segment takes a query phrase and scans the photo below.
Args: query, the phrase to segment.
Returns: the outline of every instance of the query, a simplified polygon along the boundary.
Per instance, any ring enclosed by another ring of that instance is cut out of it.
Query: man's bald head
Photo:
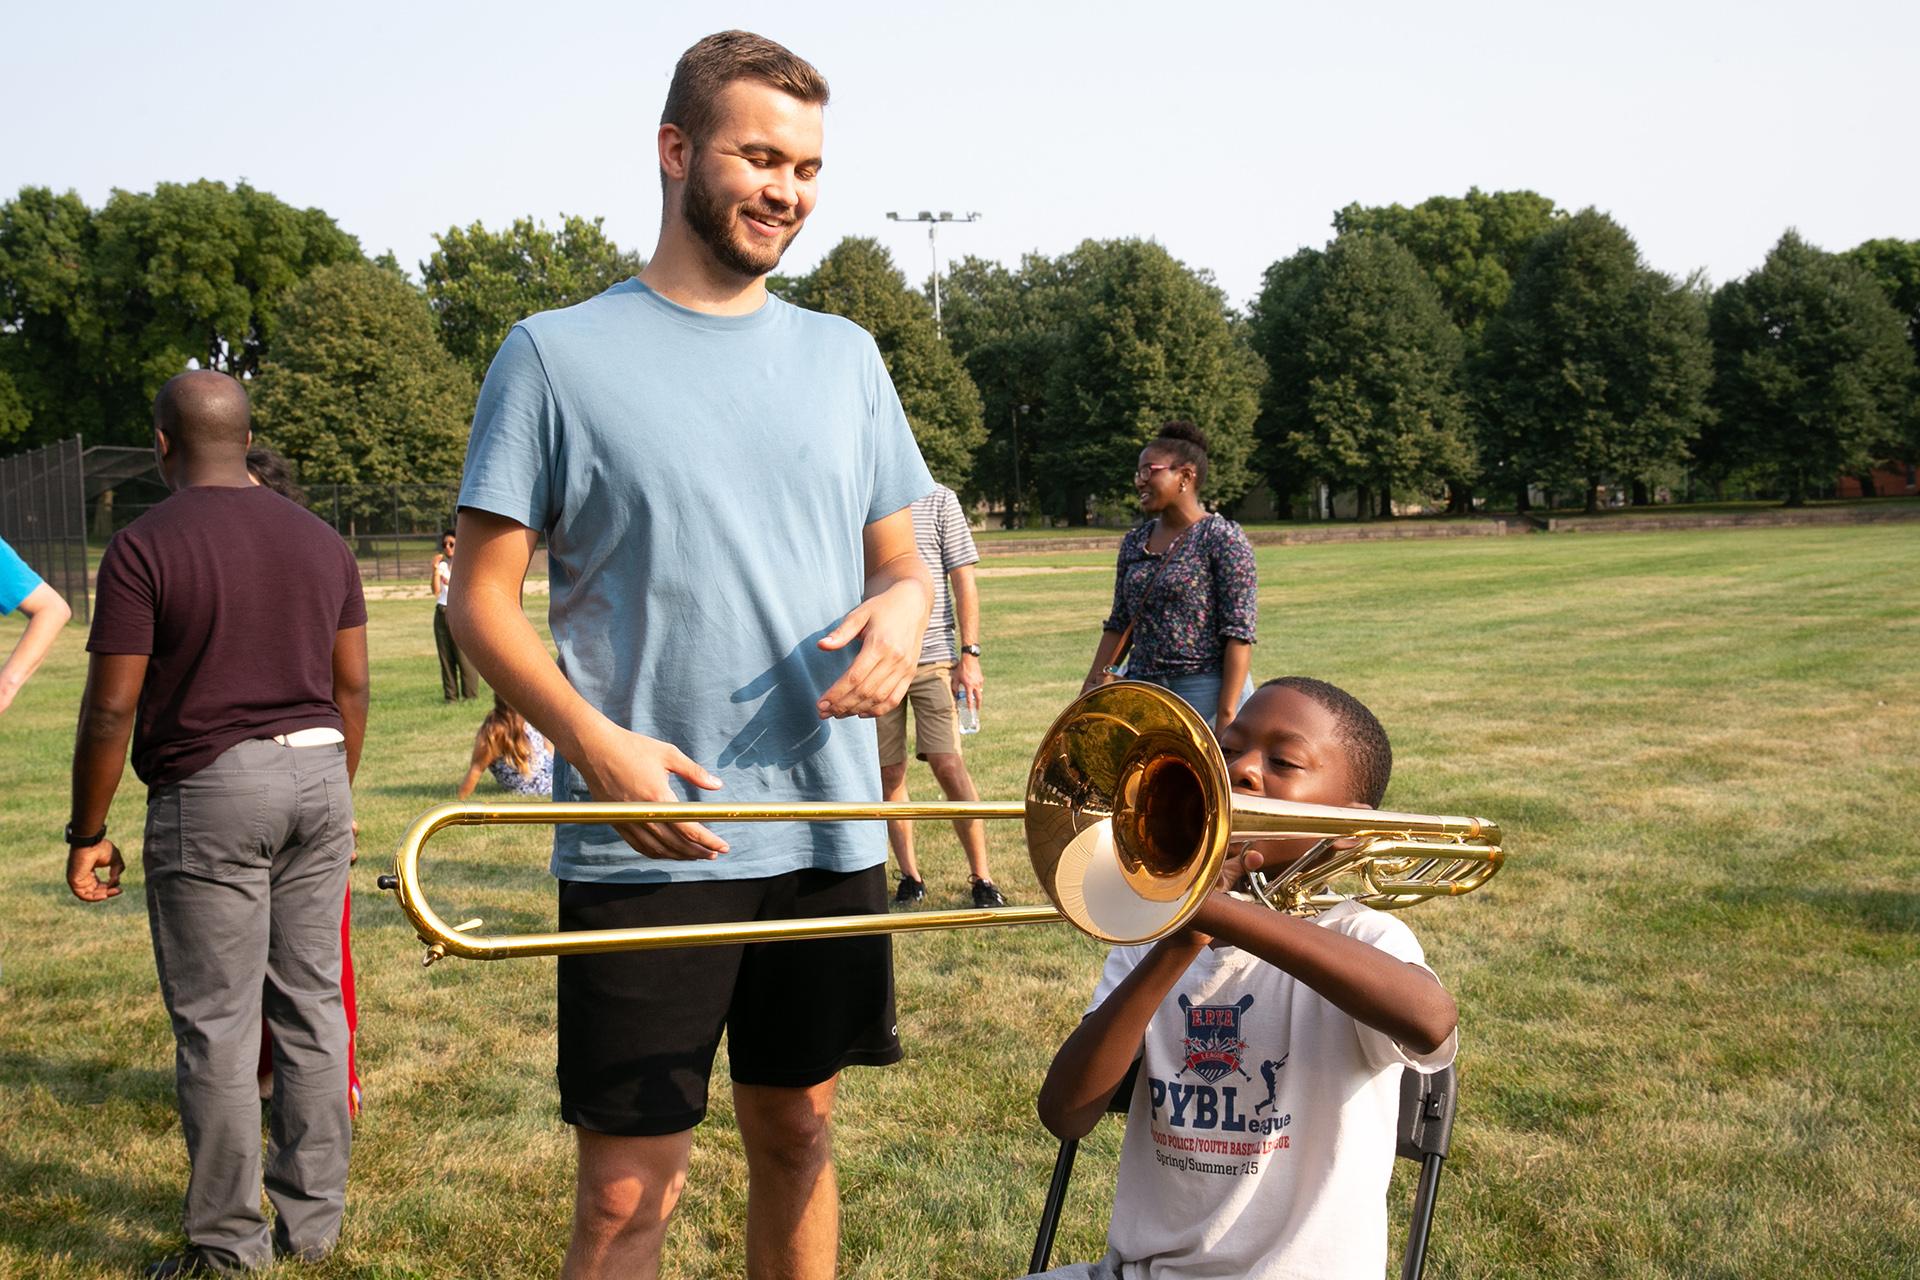
[[[153,408],[155,429],[166,436],[170,447],[197,461],[244,460],[251,428],[250,405],[245,388],[234,378],[213,370],[194,370],[174,376],[158,391]]]

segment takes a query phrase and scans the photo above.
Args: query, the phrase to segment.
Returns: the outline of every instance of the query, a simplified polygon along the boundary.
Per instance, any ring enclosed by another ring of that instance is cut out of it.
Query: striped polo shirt
[[[947,575],[957,568],[976,563],[980,558],[956,495],[950,488],[940,486],[911,504],[916,549],[932,574],[934,594],[932,611],[919,660],[921,664],[955,662],[956,656],[954,645],[955,613]]]

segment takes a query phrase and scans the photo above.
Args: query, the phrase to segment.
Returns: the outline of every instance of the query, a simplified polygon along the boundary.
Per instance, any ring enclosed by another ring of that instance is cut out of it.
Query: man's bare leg
[[[578,1166],[572,1234],[562,1269],[563,1280],[656,1280],[667,1225],[685,1185],[693,1131],[658,1136],[632,1137],[608,1135],[577,1128]]]
[[[903,877],[917,881],[922,879],[917,864],[913,840],[913,822],[888,820],[887,824],[889,841]],[[903,761],[897,764],[880,766],[884,800],[890,803],[902,803],[909,800],[907,785],[907,763]]]
[[[734,1084],[735,1111],[749,1165],[747,1272],[749,1280],[831,1280],[835,1273],[839,1240],[838,1191],[831,1150],[831,1115],[838,1077],[806,1089]]]
[[[957,753],[931,753],[927,758],[928,764],[947,799],[971,801],[980,798],[961,755]],[[976,819],[964,819],[954,821],[955,830],[968,862],[971,874],[975,880],[991,881],[988,865],[987,844],[984,821]]]

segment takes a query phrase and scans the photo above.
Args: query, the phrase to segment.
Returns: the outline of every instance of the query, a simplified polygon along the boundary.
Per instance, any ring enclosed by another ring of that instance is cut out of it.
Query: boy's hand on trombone
[[[1231,847],[1209,894],[1229,893],[1240,888],[1247,873],[1259,870],[1265,863],[1265,856],[1255,844],[1250,842]],[[1184,944],[1197,951],[1212,942],[1212,936],[1190,925],[1178,933]]]

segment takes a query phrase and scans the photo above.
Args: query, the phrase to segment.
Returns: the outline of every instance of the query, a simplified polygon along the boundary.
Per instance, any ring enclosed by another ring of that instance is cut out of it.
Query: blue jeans
[[[1224,673],[1219,669],[1203,672],[1162,676],[1144,675],[1133,677],[1166,688],[1186,701],[1211,725],[1220,703]],[[1250,674],[1234,704],[1236,709],[1252,695],[1254,688]]]

